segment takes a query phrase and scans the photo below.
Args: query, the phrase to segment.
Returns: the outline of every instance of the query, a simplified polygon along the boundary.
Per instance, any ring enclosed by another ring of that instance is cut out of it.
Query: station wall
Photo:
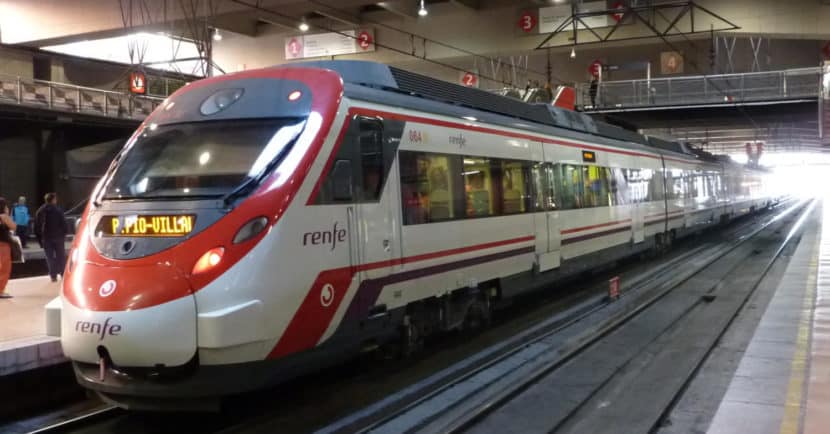
[[[27,197],[30,207],[42,202],[36,198],[38,192],[37,185],[37,141],[35,137],[27,136],[8,136],[0,138],[0,196],[4,197],[11,203],[16,202],[18,197],[22,195]]]

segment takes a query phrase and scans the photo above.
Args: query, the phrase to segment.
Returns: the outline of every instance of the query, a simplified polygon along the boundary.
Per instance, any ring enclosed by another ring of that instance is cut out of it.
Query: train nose
[[[86,263],[81,265],[65,280],[62,296],[61,341],[65,355],[73,360],[91,363],[97,363],[103,348],[116,366],[136,367],[180,366],[193,358],[197,347],[195,302],[190,285],[182,272],[171,264],[158,263],[144,266],[106,267]]]

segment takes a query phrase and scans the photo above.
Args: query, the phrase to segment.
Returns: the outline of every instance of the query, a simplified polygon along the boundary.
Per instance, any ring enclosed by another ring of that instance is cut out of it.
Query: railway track
[[[506,345],[512,348],[484,363],[475,363],[465,371],[447,376],[441,385],[426,393],[413,391],[413,399],[400,398],[398,402],[389,400],[322,429],[319,433],[361,432],[374,433],[427,432],[600,432],[599,426],[584,427],[580,415],[593,406],[603,408],[600,391],[609,386],[648,345],[658,341],[702,306],[724,295],[717,292],[734,271],[757,255],[753,242],[759,234],[770,233],[794,220],[804,203],[792,206],[747,234],[740,234],[740,229],[732,232],[738,239],[724,245],[696,249],[659,268],[645,279],[630,286],[618,302],[596,305],[592,308],[569,312],[570,320],[540,325],[538,330],[518,336]],[[625,432],[650,432],[708,353],[783,250],[793,239],[791,232],[777,248],[737,304],[733,303],[725,323],[709,341],[709,346],[700,354],[675,392],[660,402],[666,402],[651,426]],[[660,303],[685,283],[724,260],[730,254],[740,256],[727,261],[721,277],[671,309],[665,311],[659,321],[640,321],[651,324],[636,324],[635,319],[644,317],[645,312],[665,307]],[[623,340],[629,352],[607,339],[627,326],[651,328],[651,332]],[[599,348],[604,341],[606,363],[592,359],[591,348]],[[580,375],[592,375],[594,380],[582,385],[567,380]],[[533,422],[517,429],[516,420]],[[542,383],[548,386],[547,395],[538,387]],[[620,432],[621,426],[613,426],[608,432]],[[566,405],[549,405],[558,400]],[[579,328],[577,324],[596,324]],[[685,264],[683,269],[676,268],[679,263]],[[521,402],[511,406],[520,397]]]
[[[643,308],[642,294],[675,286],[688,277],[666,277],[680,267],[702,257],[711,258],[719,257],[736,248],[781,217],[780,213],[774,217],[767,217],[761,228],[750,230],[757,222],[747,221],[720,232],[720,237],[732,241],[725,243],[708,242],[677,255],[672,259],[629,280],[622,290],[620,300],[611,303],[602,295],[565,297],[569,307],[514,336],[476,353],[462,358],[457,363],[414,384],[402,386],[402,390],[365,409],[322,428],[319,432],[385,432],[384,427],[401,415],[423,403],[474,378],[511,356],[528,358],[549,351],[561,360],[578,349],[590,343],[590,334],[576,326],[598,316],[617,318],[626,312],[632,315]],[[71,432],[144,432],[140,427],[178,427],[183,430],[198,427],[200,432],[252,432],[275,426],[275,420],[285,420],[288,416],[275,409],[281,405],[279,400],[263,404],[243,404],[244,410],[205,417],[177,414],[158,416],[131,414],[118,409],[109,407],[50,425],[33,432],[44,433]],[[305,430],[311,430],[344,415],[339,414],[300,425]],[[301,384],[282,388],[281,393],[290,394],[305,390]],[[600,328],[593,328],[590,333],[604,333]],[[612,329],[610,323],[605,325],[608,331]],[[793,212],[794,206],[783,212]],[[247,403],[259,400],[255,397]],[[437,420],[434,414],[430,421]]]

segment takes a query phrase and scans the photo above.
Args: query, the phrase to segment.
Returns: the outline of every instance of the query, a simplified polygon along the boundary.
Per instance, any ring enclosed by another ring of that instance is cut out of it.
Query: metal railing
[[[728,104],[818,97],[820,80],[820,68],[800,68],[778,71],[646,79],[602,82],[597,86],[595,101],[592,101],[590,83],[581,83],[577,85],[577,106],[587,110],[594,110],[657,106],[670,106],[704,104]]]
[[[8,103],[60,111],[102,116],[113,118],[120,118],[141,120],[147,117],[164,99],[159,97],[139,96],[118,92],[47,81],[4,75],[0,75],[0,103]]]

